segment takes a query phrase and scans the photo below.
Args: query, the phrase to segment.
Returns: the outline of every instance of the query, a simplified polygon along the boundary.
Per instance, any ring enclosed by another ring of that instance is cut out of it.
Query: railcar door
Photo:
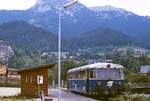
[[[86,93],[89,94],[89,78],[90,74],[89,73],[89,69],[87,69],[86,72]]]

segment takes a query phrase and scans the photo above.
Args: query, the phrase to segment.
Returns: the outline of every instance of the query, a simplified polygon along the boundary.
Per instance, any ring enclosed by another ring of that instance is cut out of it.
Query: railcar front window
[[[96,78],[104,80],[113,79],[113,80],[117,80],[121,79],[121,74],[120,70],[116,69],[97,69],[96,72]]]

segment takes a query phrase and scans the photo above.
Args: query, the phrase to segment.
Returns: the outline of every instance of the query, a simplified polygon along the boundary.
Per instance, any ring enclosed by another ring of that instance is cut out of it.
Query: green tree
[[[67,71],[70,69],[74,68],[78,66],[76,62],[71,60],[67,61],[65,61],[62,65],[62,71],[61,75],[62,79],[66,81],[67,79]]]
[[[145,65],[149,64],[148,59],[146,55],[142,54],[142,55],[143,56],[139,57],[139,61],[141,65]]]

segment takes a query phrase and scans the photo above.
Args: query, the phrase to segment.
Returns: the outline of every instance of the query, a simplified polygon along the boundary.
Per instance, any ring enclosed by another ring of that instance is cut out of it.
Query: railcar
[[[81,93],[89,95],[94,95],[98,94],[99,90],[103,90],[105,94],[109,94],[110,93],[114,94],[118,94],[118,93],[123,91],[124,89],[124,81],[123,66],[119,65],[120,64],[106,63],[94,63],[96,64],[92,64],[79,67],[71,69],[67,71],[68,87],[68,89],[69,91]]]

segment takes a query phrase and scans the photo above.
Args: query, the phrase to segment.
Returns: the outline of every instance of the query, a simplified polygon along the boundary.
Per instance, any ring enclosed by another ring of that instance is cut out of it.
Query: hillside
[[[68,9],[62,10],[62,36],[66,39],[70,40],[71,38],[76,37],[81,33],[85,33],[90,31],[94,31],[94,29],[102,27],[105,28],[110,28],[110,29],[119,31],[125,34],[133,40],[136,44],[137,45],[143,46],[146,48],[150,48],[148,44],[145,44],[145,42],[142,37],[146,37],[148,35],[144,36],[144,33],[149,33],[150,25],[150,17],[144,16],[140,16],[124,9],[108,6],[102,6],[98,7],[90,8],[87,7],[82,4],[79,3]],[[63,5],[70,0],[37,0],[37,2],[34,6],[29,9],[25,10],[14,10],[10,11],[4,10],[0,10],[0,23],[1,25],[4,21],[6,23],[11,21],[18,20],[18,21],[22,20],[31,24],[30,26],[33,25],[39,28],[39,27],[43,30],[47,30],[47,34],[48,33],[50,32],[55,34],[54,36],[58,35],[58,9],[59,5]],[[39,43],[35,48],[39,49],[39,47],[45,49],[49,48],[49,46],[45,45],[46,41],[44,42],[43,42],[45,47],[43,47],[39,41]],[[17,43],[17,46],[22,46],[21,43]],[[32,48],[35,44],[31,45],[33,46],[28,45]],[[28,39],[30,39],[30,35],[28,35]],[[150,43],[149,39],[148,41],[147,39],[147,43]],[[45,40],[49,41],[51,41],[46,38]],[[56,49],[56,47],[54,48],[52,47],[51,49]],[[38,37],[33,37],[36,38]]]
[[[150,31],[145,32],[147,33],[142,34],[139,40],[139,43],[136,43],[143,47],[150,49]]]
[[[149,17],[141,16],[137,15],[132,12],[128,11],[124,9],[108,6],[102,6],[91,8],[89,8],[79,3],[68,9],[62,10],[62,35],[67,38],[69,38],[75,36],[79,33],[88,32],[86,31],[92,30],[99,27],[104,27],[113,29],[121,31],[128,35],[136,38],[140,38],[141,34],[147,32],[149,29],[150,23],[150,19]],[[62,1],[56,0],[37,0],[37,2],[34,6],[29,9],[20,11],[15,10],[13,11],[1,10],[0,13],[0,23],[6,22],[14,20],[23,20],[29,22],[29,23],[45,29],[48,30],[53,33],[57,34],[58,30],[58,9],[59,5],[63,5],[70,0],[60,0]]]
[[[129,37],[123,33],[119,31],[114,30],[107,28],[98,28],[96,29],[91,31],[85,32],[87,33],[82,33],[76,37],[72,39],[71,44],[75,46],[73,47],[79,47],[77,48],[85,47],[83,48],[87,47],[86,48],[90,47],[94,47],[109,46],[109,45],[116,46],[121,46],[131,44],[132,42],[130,38],[131,37]]]
[[[2,40],[9,43],[11,45],[20,48],[24,50],[31,51],[56,51],[57,49],[57,35],[38,27],[36,27],[26,22],[22,21],[11,21],[13,22],[4,23],[0,25],[0,40]],[[127,45],[131,43],[131,41],[130,37],[119,31],[113,30],[109,28],[97,28],[97,29],[89,31],[84,33],[78,34],[78,36],[73,38],[68,41],[62,40],[62,44],[63,48],[61,49],[67,49],[68,46],[70,49],[81,48],[88,47],[86,48],[94,47],[98,47],[102,46],[111,45],[118,46]]]
[[[21,48],[25,50],[33,50],[31,51],[35,50],[37,51],[44,50],[55,50],[57,47],[57,36],[52,33],[41,28],[36,27],[23,21],[11,21],[13,22],[4,23],[0,25],[0,40],[2,40],[10,44],[11,45],[13,45],[19,48]]]

